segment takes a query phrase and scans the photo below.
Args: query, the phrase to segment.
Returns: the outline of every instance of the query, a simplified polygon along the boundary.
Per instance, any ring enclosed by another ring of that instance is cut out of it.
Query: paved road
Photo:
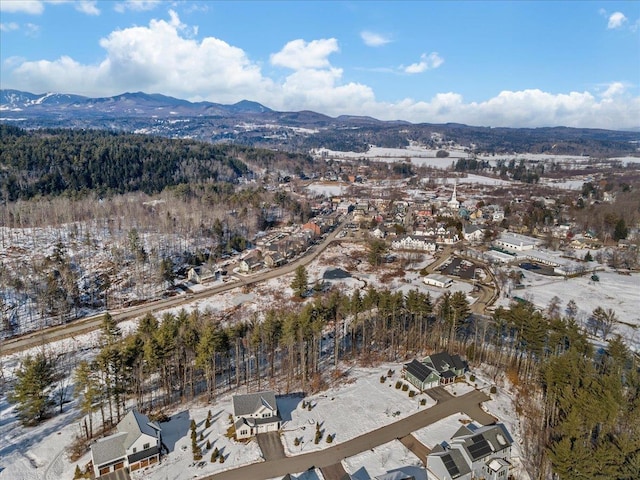
[[[347,220],[343,220],[320,244],[312,246],[305,255],[288,264],[278,268],[248,276],[237,276],[235,281],[212,287],[197,293],[148,302],[143,305],[129,308],[125,310],[109,312],[115,320],[119,322],[143,316],[148,313],[152,313],[190,303],[242,286],[254,284],[293,272],[300,265],[307,265],[323,252],[342,230]],[[75,321],[71,323],[51,328],[13,339],[5,340],[0,343],[0,356],[10,354],[65,338],[82,334],[98,329],[101,325],[104,313]]]
[[[332,447],[318,451],[271,461],[252,464],[201,478],[201,480],[264,480],[283,476],[289,473],[295,473],[302,472],[314,467],[323,469],[339,463],[344,459],[389,442],[393,440],[402,438],[414,431],[427,426],[450,415],[463,412],[475,419],[475,415],[480,409],[479,404],[491,398],[479,390],[474,390],[460,397],[454,397],[396,422]],[[480,423],[486,419],[486,414],[476,420]],[[493,417],[489,423],[493,423]]]

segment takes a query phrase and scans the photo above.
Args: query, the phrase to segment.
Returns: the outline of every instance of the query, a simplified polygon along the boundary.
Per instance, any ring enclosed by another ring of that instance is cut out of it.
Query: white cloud
[[[116,12],[123,13],[127,11],[147,11],[152,10],[160,4],[160,0],[126,0],[115,4],[114,9]]]
[[[2,0],[0,3],[0,12],[19,13],[24,13],[36,15],[43,13],[44,9],[44,5],[42,1],[36,0]]]
[[[100,10],[97,7],[97,1],[93,0],[87,0],[81,1],[76,3],[75,6],[76,10],[77,10],[88,15],[96,16],[101,14]]]
[[[621,28],[623,25],[627,20],[626,16],[623,13],[619,12],[614,12],[609,16],[607,29],[614,29]]]
[[[294,70],[281,80],[276,81],[264,75],[258,62],[251,60],[243,50],[214,37],[192,38],[193,29],[182,23],[176,12],[170,12],[168,19],[151,21],[147,26],[137,26],[114,31],[99,41],[105,56],[96,64],[83,64],[67,56],[52,60],[29,61],[15,56],[4,61],[2,73],[2,87],[38,92],[53,91],[98,96],[114,95],[127,91],[142,91],[165,94],[194,101],[205,100],[223,103],[234,103],[243,99],[255,100],[277,110],[313,110],[332,116],[344,114],[368,115],[385,120],[403,120],[434,123],[455,122],[478,125],[521,127],[558,126],[609,128],[631,128],[640,126],[640,98],[620,81],[600,86],[592,93],[587,91],[555,94],[539,90],[503,91],[494,97],[482,102],[466,102],[458,92],[437,93],[430,100],[402,99],[395,101],[379,101],[371,87],[365,84],[344,81],[345,72],[329,63],[330,54],[339,50],[336,39],[322,39],[309,42],[295,40],[286,44],[281,51],[271,56],[271,63]],[[429,68],[435,68],[443,62],[434,52],[420,58]]]
[[[429,69],[433,69],[437,68],[442,65],[444,61],[438,54],[437,52],[433,52],[429,54],[422,54],[420,62],[414,63],[408,66],[403,68],[405,73],[412,74],[421,73]]]
[[[621,82],[613,82],[607,86],[607,89],[600,95],[604,98],[609,99],[623,94],[626,90],[625,85]]]
[[[8,22],[10,23],[0,23],[0,31],[7,32],[14,31],[19,29],[19,25],[17,23],[13,22]]]
[[[364,31],[360,33],[361,38],[366,45],[372,47],[377,47],[385,45],[391,42],[391,38],[387,36],[380,34],[368,31]]]
[[[338,43],[335,38],[326,39],[314,40],[308,43],[301,39],[294,40],[287,43],[281,51],[271,55],[270,60],[273,65],[289,68],[294,70],[314,68],[325,68],[330,66],[328,56],[332,53],[339,51]]]

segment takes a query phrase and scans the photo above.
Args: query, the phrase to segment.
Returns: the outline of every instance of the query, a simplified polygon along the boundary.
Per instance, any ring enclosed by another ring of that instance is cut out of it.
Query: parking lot
[[[452,276],[457,276],[463,279],[473,279],[475,274],[475,265],[471,262],[467,260],[461,259],[456,257],[452,257],[444,263],[440,268],[441,273]]]

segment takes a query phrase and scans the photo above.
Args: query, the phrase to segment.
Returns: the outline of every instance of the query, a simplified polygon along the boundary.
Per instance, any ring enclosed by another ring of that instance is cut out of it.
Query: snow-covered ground
[[[512,294],[527,299],[543,310],[547,308],[552,298],[557,296],[561,301],[561,308],[564,314],[564,309],[569,301],[573,300],[578,308],[577,319],[584,322],[595,308],[613,309],[620,323],[616,324],[613,333],[622,335],[630,346],[636,350],[640,350],[640,290],[638,286],[640,282],[640,273],[624,275],[608,271],[598,273],[599,281],[594,282],[589,275],[574,278],[552,277],[539,274],[532,271],[520,270],[525,274],[522,282],[526,287],[521,290],[512,290]],[[497,305],[507,306],[512,299],[501,297]]]
[[[377,476],[382,475],[390,471],[400,471],[406,474],[410,474],[414,476],[416,480],[427,480],[426,470],[422,469],[420,460],[398,440],[394,440],[352,457],[347,458],[342,462],[346,472],[350,474],[352,479],[357,480],[368,480]]]
[[[412,398],[408,396],[408,392],[394,387],[399,378],[402,364],[393,363],[371,368],[350,367],[337,386],[304,399],[312,408],[302,408],[303,398],[287,397],[282,403],[285,412],[290,412],[290,420],[286,420],[283,425],[283,442],[286,452],[293,455],[326,448],[328,435],[335,435],[332,445],[346,441],[415,413],[419,410],[432,406],[436,403],[425,394],[418,394]],[[324,436],[318,444],[314,443],[317,422],[321,424],[320,429],[324,431]],[[394,372],[384,383],[380,383],[381,376],[387,374],[390,369]],[[349,415],[335,415],[336,411],[349,412]],[[422,399],[426,400],[424,406],[419,405]],[[300,445],[295,445],[297,437]]]
[[[346,192],[347,186],[346,184],[335,182],[316,182],[311,184],[306,187],[310,192],[318,195],[322,195],[326,197],[341,195]]]

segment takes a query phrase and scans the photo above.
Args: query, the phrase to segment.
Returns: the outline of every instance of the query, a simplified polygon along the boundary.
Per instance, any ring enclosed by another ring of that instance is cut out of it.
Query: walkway
[[[394,440],[402,438],[417,430],[456,413],[463,412],[481,424],[490,417],[492,424],[495,420],[480,409],[479,404],[490,399],[486,394],[478,390],[474,390],[459,397],[454,397],[396,422],[337,445],[318,451],[271,461],[255,463],[201,478],[201,480],[264,480],[273,478],[282,477],[289,473],[303,472],[311,468],[324,468],[333,466],[339,463],[344,459],[358,454]]]

